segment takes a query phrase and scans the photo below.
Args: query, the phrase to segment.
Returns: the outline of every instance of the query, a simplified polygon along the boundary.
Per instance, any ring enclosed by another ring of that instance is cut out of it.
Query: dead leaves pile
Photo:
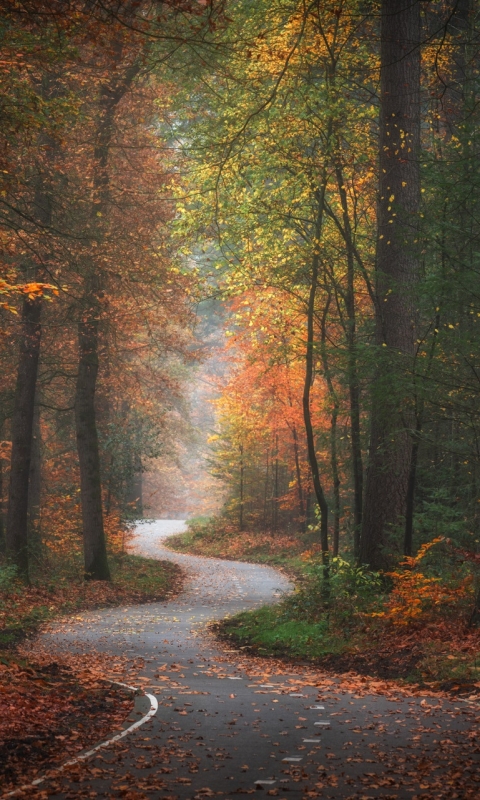
[[[84,659],[74,667],[75,661],[71,659],[73,666],[54,660],[46,654],[32,663],[18,656],[0,658],[0,782],[5,790],[33,780],[47,769],[59,764],[119,728],[134,706],[132,697],[104,682],[99,662],[85,663]]]

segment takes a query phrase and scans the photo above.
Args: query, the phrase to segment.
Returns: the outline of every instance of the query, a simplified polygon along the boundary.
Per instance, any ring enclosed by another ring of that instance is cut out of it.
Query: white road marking
[[[89,750],[66,762],[62,765],[53,769],[47,774],[4,795],[3,798],[13,797],[31,788],[39,785],[52,777],[66,768],[75,764],[86,760],[100,750],[115,742],[120,740],[138,728],[154,716],[158,709],[158,702],[155,696],[145,692],[144,696],[148,698],[150,702],[150,709],[147,714],[120,733],[98,744]],[[120,686],[136,693],[140,690],[137,688],[116,681],[114,685]]]

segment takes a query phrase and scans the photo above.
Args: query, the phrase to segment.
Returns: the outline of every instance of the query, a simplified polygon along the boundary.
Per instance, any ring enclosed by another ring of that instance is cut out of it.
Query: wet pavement
[[[212,797],[233,799],[236,795],[260,792],[281,798],[416,798],[480,798],[478,710],[474,705],[439,697],[414,695],[390,689],[381,694],[349,689],[349,682],[310,668],[251,658],[240,650],[228,651],[218,644],[206,628],[208,621],[277,600],[291,586],[282,574],[268,567],[180,554],[167,549],[168,536],[183,529],[181,521],[160,520],[138,524],[133,547],[137,553],[177,562],[188,574],[184,592],[172,602],[86,613],[42,636],[44,645],[81,654],[93,649],[104,654],[107,675],[109,654],[142,659],[142,685],[158,698],[159,712],[137,731],[85,763],[74,766],[42,788],[44,798],[111,797],[138,800],[160,798],[167,800],[201,800]]]

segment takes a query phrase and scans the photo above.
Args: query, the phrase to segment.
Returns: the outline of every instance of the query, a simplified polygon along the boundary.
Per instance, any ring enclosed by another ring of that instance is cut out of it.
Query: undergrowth
[[[220,518],[193,520],[187,532],[174,538],[173,549],[197,554],[280,565],[296,576],[296,590],[276,604],[228,618],[215,626],[217,633],[238,647],[249,648],[260,655],[312,661],[339,671],[353,671],[476,693],[480,688],[480,630],[468,625],[474,600],[475,568],[446,539],[439,537],[421,546],[415,558],[405,558],[390,573],[377,573],[351,563],[347,557],[331,559],[328,580],[318,552],[310,536],[288,537],[284,534],[246,533],[231,530],[227,522]]]

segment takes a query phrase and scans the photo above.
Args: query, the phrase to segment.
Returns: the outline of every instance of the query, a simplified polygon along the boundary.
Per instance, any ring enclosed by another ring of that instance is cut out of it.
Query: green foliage
[[[14,565],[0,564],[0,592],[10,592],[14,590],[15,584],[15,580],[17,572],[17,567]]]
[[[332,559],[327,573],[325,567],[317,560],[310,561],[305,568],[305,574],[294,594],[284,600],[283,606],[286,617],[312,622],[322,620],[329,627],[341,626],[347,637],[363,615],[376,609],[381,602],[385,584],[379,573],[373,572],[362,566],[357,566],[338,557]]]

